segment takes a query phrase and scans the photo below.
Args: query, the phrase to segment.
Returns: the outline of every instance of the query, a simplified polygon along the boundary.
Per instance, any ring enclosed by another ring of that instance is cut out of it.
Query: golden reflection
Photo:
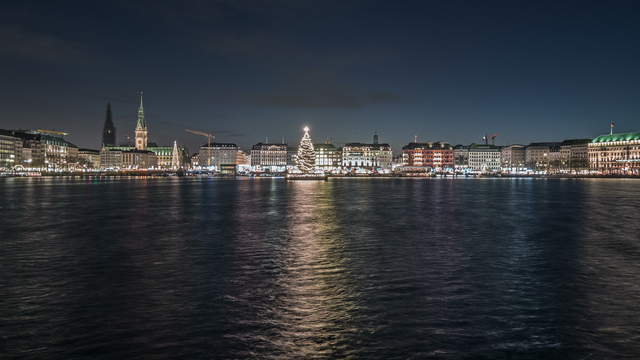
[[[287,191],[290,197],[288,205],[288,225],[291,236],[282,256],[285,270],[278,280],[284,290],[274,317],[283,325],[275,340],[287,358],[308,358],[312,356],[345,356],[337,352],[358,329],[354,319],[357,307],[356,293],[348,275],[348,260],[344,247],[344,234],[338,222],[331,182],[301,181],[287,183]]]

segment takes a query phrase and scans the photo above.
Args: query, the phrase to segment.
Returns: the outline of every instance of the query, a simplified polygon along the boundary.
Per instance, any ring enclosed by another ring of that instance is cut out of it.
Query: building
[[[602,135],[595,138],[588,145],[588,149],[589,165],[591,170],[595,170],[605,174],[617,174],[640,175],[640,133],[621,133],[617,134]]]
[[[251,160],[251,166],[256,171],[281,172],[286,171],[288,148],[287,144],[259,143],[252,146],[251,153],[250,152]]]
[[[564,170],[576,171],[587,170],[589,166],[588,146],[592,139],[571,139],[563,141],[560,145],[560,168]]]
[[[512,169],[516,169],[525,168],[526,164],[526,146],[514,144],[515,145],[511,145],[502,147],[501,152],[501,163],[503,168]]]
[[[123,152],[122,156],[126,156],[121,164],[117,165],[119,162],[115,159],[118,157],[117,153],[105,154],[108,159],[107,163],[101,163],[102,168],[127,167],[135,167],[142,168],[151,167],[163,169],[172,169],[176,163],[176,154],[174,154],[174,147],[178,148],[177,161],[181,166],[190,162],[187,149],[183,146],[166,146],[160,146],[153,142],[149,142],[148,133],[148,127],[145,120],[142,93],[141,91],[135,131],[135,146],[128,145],[116,146],[105,145],[102,150],[118,151]],[[148,156],[141,153],[134,153],[126,154],[124,153],[131,150],[148,151],[153,153],[153,159],[148,158]],[[101,150],[101,161],[103,157]],[[132,161],[126,162],[128,160]]]
[[[124,150],[114,147],[103,147],[100,152],[100,169],[118,169],[123,167],[123,152],[129,150]]]
[[[501,169],[501,151],[498,146],[486,144],[471,144],[469,148],[468,166],[471,170],[481,172],[494,172]]]
[[[347,143],[342,149],[342,166],[347,168],[390,169],[392,164],[393,155],[390,144],[377,144],[355,143]]]
[[[21,139],[21,149],[16,151],[16,160],[19,156],[20,165],[29,168],[38,168],[50,170],[59,169],[66,169],[74,167],[77,163],[78,159],[78,147],[62,138],[66,133],[57,131],[47,130],[6,130],[5,135]]]
[[[107,102],[106,117],[103,129],[102,144],[104,146],[116,146],[116,129],[112,120],[112,115],[111,106],[110,102]]]
[[[143,94],[144,93],[140,92],[140,104],[138,110],[137,121],[135,131],[135,148],[138,150],[147,150],[148,140],[148,130],[146,122],[145,123],[143,104]]]
[[[297,166],[298,151],[298,147],[296,146],[288,146],[287,149],[287,167],[289,168],[293,168]]]
[[[157,157],[154,152],[147,150],[143,150],[134,149],[130,150],[122,151],[122,167],[126,168],[135,169],[149,169],[153,168],[157,166]]]
[[[154,152],[147,150],[138,150],[134,148],[122,147],[103,147],[100,153],[100,167],[103,169],[119,169],[123,168],[132,169],[149,169],[157,167],[157,157]]]
[[[17,165],[21,165],[22,159],[22,141],[19,137],[13,136],[12,132],[8,130],[0,130],[0,169],[12,169]]]
[[[434,169],[454,169],[454,150],[453,146],[447,143],[437,142],[429,142],[425,143],[411,142],[402,148],[402,163],[404,167],[422,167]]]
[[[159,146],[154,143],[148,143],[146,149],[146,150],[154,153],[155,157],[155,163],[154,167],[161,169],[171,169],[173,166],[174,151],[174,147],[170,146]],[[185,165],[189,160],[187,149],[183,146],[178,146],[179,155],[180,162]],[[107,146],[106,149],[113,150],[125,151],[134,150],[138,150],[137,148],[130,146]]]
[[[199,153],[195,153],[191,155],[190,159],[190,163],[192,167],[198,167],[200,166],[199,161]]]
[[[468,168],[469,164],[469,147],[467,146],[461,145],[457,145],[455,146],[454,147],[454,167],[457,168]]]
[[[83,168],[87,168],[96,169],[100,168],[100,152],[97,150],[80,148],[78,151],[78,165]]]
[[[169,146],[159,146],[155,143],[147,144],[146,150],[150,151],[154,153],[156,157],[156,164],[155,166],[161,169],[171,169],[173,160],[173,147]]]
[[[342,149],[338,148],[333,144],[327,143],[321,144],[314,144],[315,156],[315,163],[316,167],[328,171],[335,169],[340,168],[342,164]]]
[[[244,166],[250,166],[250,157],[244,151],[239,149],[236,154],[236,160],[235,164],[237,165]]]
[[[198,155],[198,164],[202,167],[213,167],[218,170],[220,170],[222,165],[236,164],[238,152],[238,145],[231,143],[214,143],[201,145]]]
[[[558,168],[560,165],[560,143],[556,142],[541,142],[537,143],[531,143],[526,147],[525,156],[525,161],[528,168],[535,169],[539,169]]]

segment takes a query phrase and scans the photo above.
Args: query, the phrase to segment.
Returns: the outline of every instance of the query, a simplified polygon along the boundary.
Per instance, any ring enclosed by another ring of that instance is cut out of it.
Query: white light
[[[305,126],[303,130],[306,132],[310,131],[309,130],[309,127],[307,126]]]

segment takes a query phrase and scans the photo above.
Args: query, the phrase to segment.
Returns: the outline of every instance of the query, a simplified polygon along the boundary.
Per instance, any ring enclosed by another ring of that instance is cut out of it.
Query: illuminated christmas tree
[[[305,132],[301,140],[300,144],[298,148],[297,157],[297,165],[299,170],[303,173],[313,173],[315,168],[315,154],[313,144],[310,137],[309,132],[309,128],[305,126],[304,130]]]
[[[171,165],[172,169],[177,169],[181,167],[180,161],[179,152],[176,141],[174,141],[174,144],[172,152],[172,160]]]

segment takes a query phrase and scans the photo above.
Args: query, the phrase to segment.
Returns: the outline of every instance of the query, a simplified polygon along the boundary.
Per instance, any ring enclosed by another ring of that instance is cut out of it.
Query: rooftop
[[[252,150],[259,150],[268,149],[272,147],[273,147],[277,148],[281,150],[285,149],[289,146],[287,144],[277,143],[258,143],[252,146]]]
[[[606,142],[623,141],[640,140],[640,133],[636,132],[637,133],[622,133],[607,135],[602,135],[597,137],[590,142],[592,143],[601,143]]]
[[[224,143],[212,142],[210,145],[213,148],[237,148],[237,145],[234,143]],[[208,145],[210,144],[206,143],[202,145],[201,148],[207,148],[210,146]]]
[[[402,148],[403,150],[424,149],[441,149],[452,150],[453,148],[450,144],[442,142],[430,142],[422,143],[414,142],[410,142],[410,143],[406,145]]]
[[[373,149],[379,149],[390,150],[390,145],[386,143],[373,144],[365,143],[348,143],[344,145],[346,146],[344,147],[369,147]]]
[[[561,146],[574,145],[579,145],[591,143],[592,139],[566,139],[568,140],[564,140],[561,144]]]

